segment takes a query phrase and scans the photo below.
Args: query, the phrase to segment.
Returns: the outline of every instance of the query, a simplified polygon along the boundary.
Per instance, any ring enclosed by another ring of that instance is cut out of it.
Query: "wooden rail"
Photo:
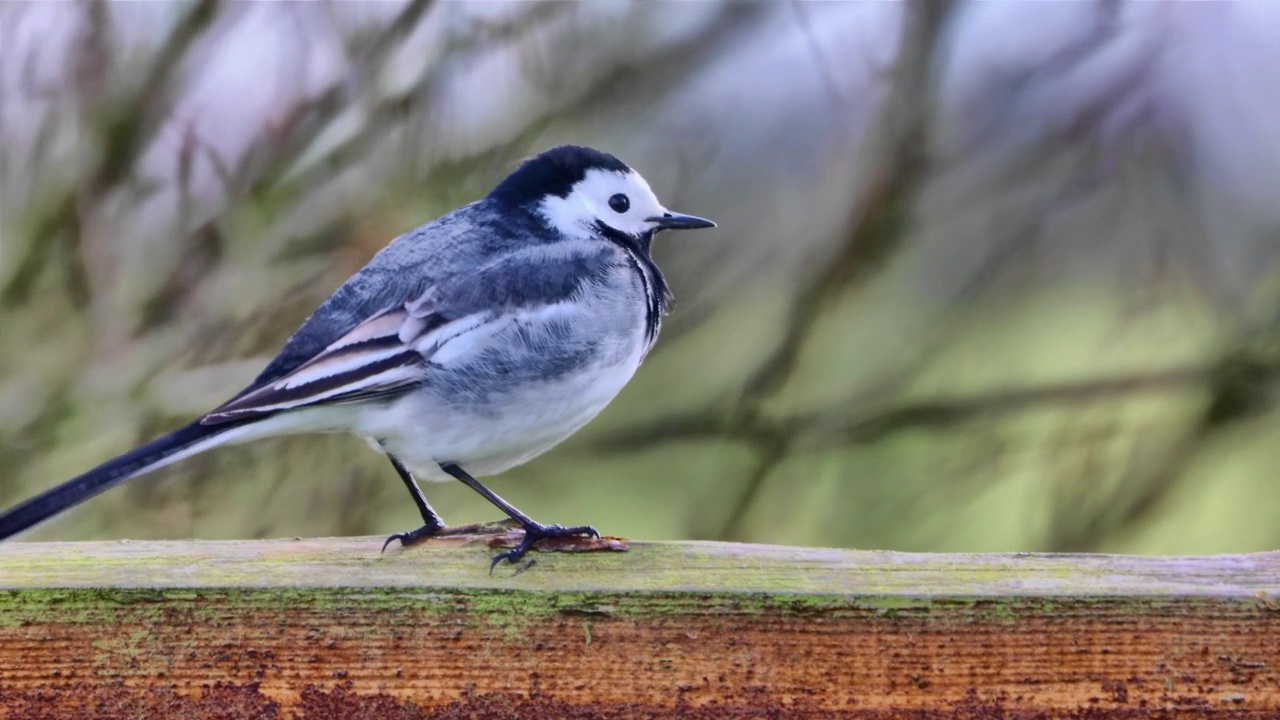
[[[13,543],[0,546],[0,718],[264,717],[269,718],[760,718],[1280,718],[1280,553],[1176,558],[1082,555],[928,555],[711,543],[632,543],[629,552],[531,553],[523,564],[487,572],[493,537],[467,536],[379,554],[380,538],[214,542]]]

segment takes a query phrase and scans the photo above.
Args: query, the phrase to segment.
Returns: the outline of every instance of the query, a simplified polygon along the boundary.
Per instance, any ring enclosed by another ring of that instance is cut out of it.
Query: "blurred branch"
[[[168,118],[169,108],[166,95],[172,78],[196,40],[211,24],[219,7],[219,0],[198,0],[178,22],[152,60],[142,82],[131,92],[102,108],[100,132],[103,140],[102,158],[89,183],[90,192],[101,192],[119,182],[130,173],[140,154]]]
[[[197,205],[189,187],[196,156],[204,157],[221,185],[224,197],[229,201],[238,197],[292,192],[305,187],[309,178],[295,178],[286,183],[281,180],[289,170],[340,117],[353,106],[352,95],[377,84],[364,78],[378,78],[389,58],[413,32],[431,5],[431,0],[415,0],[406,5],[389,23],[370,36],[353,42],[350,82],[338,83],[319,94],[284,110],[281,121],[265,125],[230,162],[190,127],[178,127],[181,135],[177,158],[180,218],[189,218]],[[218,220],[203,223],[190,231],[184,258],[169,281],[158,286],[154,295],[144,302],[140,322],[143,329],[164,321],[180,303],[181,298],[196,284],[189,279],[199,276],[209,259],[216,259],[221,236]],[[332,166],[321,161],[319,169],[327,174],[335,172]],[[173,123],[181,125],[183,120],[175,118]]]
[[[812,20],[810,16],[807,4],[798,0],[792,0],[789,4],[793,11],[802,34],[815,61],[820,70],[822,78],[829,94],[838,108],[842,109],[848,104],[848,99],[841,90],[831,62],[827,59],[823,49],[814,34]]]
[[[744,515],[759,486],[792,449],[809,451],[871,444],[900,431],[949,428],[981,417],[1005,415],[1056,406],[1110,402],[1122,397],[1204,387],[1210,395],[1199,423],[1155,470],[1125,482],[1122,497],[1101,507],[1094,517],[1056,524],[1049,546],[1054,551],[1092,550],[1106,531],[1126,525],[1153,509],[1178,478],[1180,470],[1205,443],[1230,427],[1274,408],[1280,376],[1280,323],[1209,365],[949,398],[903,405],[849,420],[839,407],[776,421],[760,415],[749,419],[694,413],[658,424],[614,433],[597,440],[592,449],[608,451],[630,451],[678,440],[725,438],[746,442],[762,452],[737,512]]]
[[[771,470],[784,459],[806,425],[828,421],[830,417],[777,421],[763,414],[762,404],[786,384],[818,319],[834,299],[865,281],[898,249],[906,231],[907,221],[927,169],[927,129],[931,120],[932,75],[943,30],[954,6],[949,2],[922,2],[906,5],[903,33],[894,67],[890,73],[890,89],[878,122],[862,146],[870,156],[857,161],[872,169],[873,182],[860,202],[853,202],[843,241],[818,275],[800,289],[789,313],[783,337],[745,384],[743,391],[728,414],[712,411],[666,419],[654,425],[616,433],[601,439],[594,447],[622,451],[679,439],[722,436],[747,441],[763,450],[750,480],[716,537],[732,538]]]
[[[1206,366],[934,400],[895,407],[851,420],[839,408],[776,421],[763,416],[760,406],[787,383],[816,322],[834,298],[854,290],[898,249],[930,160],[926,156],[931,74],[940,35],[950,7],[943,4],[914,4],[904,26],[902,46],[893,74],[894,82],[875,134],[866,142],[873,156],[865,165],[880,169],[880,178],[856,207],[845,240],[822,273],[798,293],[783,339],[745,386],[743,395],[728,414],[701,413],[613,435],[602,442],[604,448],[623,449],[693,437],[729,437],[762,449],[760,464],[719,537],[732,538],[771,470],[793,449],[871,444],[899,430],[949,427],[984,415],[1005,414],[1054,405],[1099,402],[1139,393],[1205,388],[1211,397],[1202,432],[1193,434],[1150,478],[1169,477],[1198,442],[1233,420],[1270,407],[1270,387],[1280,370],[1280,357],[1260,357],[1250,349],[1233,350]],[[967,297],[1024,246],[1048,219],[1037,215],[1017,223],[1001,246],[982,264],[960,294]],[[1061,53],[1051,67],[1073,66],[1114,35],[1114,6],[1100,7],[1096,32]],[[1078,136],[1097,112],[1134,86],[1138,68],[1116,82],[1061,128],[1069,136]],[[1122,509],[1108,508],[1107,515],[1128,519],[1154,505],[1169,483],[1133,482],[1141,488]],[[1100,185],[1097,172],[1086,162],[1056,206],[1081,201]],[[1074,539],[1064,538],[1054,548],[1075,549],[1088,537],[1096,540],[1101,514]],[[1044,171],[1040,159],[1030,155],[1026,174],[1031,178]]]
[[[877,178],[861,202],[850,203],[853,215],[846,223],[845,239],[820,274],[803,289],[791,309],[780,344],[748,380],[735,411],[742,426],[756,425],[762,422],[761,404],[785,385],[820,315],[836,297],[857,287],[883,265],[898,250],[906,232],[909,217],[927,169],[927,131],[932,119],[933,72],[942,34],[954,7],[951,2],[919,2],[905,5],[902,36],[883,111],[864,145],[871,156],[861,161]],[[736,505],[719,537],[732,538],[772,467],[785,457],[785,444],[776,452],[766,452],[759,469]]]
[[[780,443],[808,450],[871,444],[899,431],[911,429],[944,428],[981,416],[1006,414],[1038,409],[1050,405],[1083,404],[1109,400],[1122,395],[1164,392],[1207,382],[1222,370],[1217,366],[1206,368],[1183,369],[1097,380],[1093,380],[938,399],[903,405],[853,418],[846,417],[842,406],[780,420],[759,417],[748,423],[736,423],[734,419],[707,414],[693,414],[666,420],[659,424],[623,430],[601,437],[592,448],[609,452],[625,452],[678,440],[724,437],[766,445]],[[1280,374],[1279,360],[1271,372]]]
[[[947,427],[982,416],[1001,415],[1039,409],[1054,405],[1087,404],[1114,399],[1118,396],[1157,393],[1201,384],[1212,375],[1213,369],[1198,368],[1171,370],[1153,373],[1001,391],[964,397],[942,398],[931,401],[904,405],[850,421],[843,421],[827,412],[799,417],[792,421],[790,432],[810,432],[818,440],[806,448],[869,444],[901,430]]]
[[[86,114],[87,123],[95,128],[101,144],[96,161],[86,173],[82,185],[63,188],[57,196],[38,204],[31,226],[36,238],[6,287],[0,290],[0,307],[25,303],[40,269],[46,266],[60,241],[72,245],[72,252],[63,253],[68,294],[81,306],[87,301],[88,276],[79,247],[81,215],[85,208],[128,177],[140,154],[161,127],[170,109],[165,96],[175,71],[198,37],[209,27],[219,7],[218,0],[199,0],[177,23],[150,64],[142,81],[131,91],[112,99],[103,99]],[[95,2],[88,5],[90,35],[84,44],[81,72],[96,78],[100,70],[95,64],[102,61],[94,49],[105,42],[105,3]]]
[[[689,414],[654,425],[624,430],[604,436],[593,446],[607,451],[622,452],[682,439],[723,437],[767,444],[780,442],[809,449],[871,444],[899,430],[946,427],[984,415],[998,415],[1039,409],[1052,405],[1087,404],[1135,394],[1150,394],[1206,386],[1210,399],[1200,424],[1206,429],[1218,428],[1267,412],[1275,405],[1275,386],[1280,380],[1280,332],[1269,340],[1238,348],[1212,365],[947,398],[903,405],[852,419],[845,417],[842,406],[780,420],[759,417],[748,423],[735,422],[735,418],[705,414]]]
[[[908,4],[898,60],[891,74],[891,87],[881,116],[864,145],[871,156],[858,162],[870,168],[875,179],[861,202],[850,203],[853,215],[846,223],[844,241],[819,275],[804,288],[792,308],[781,343],[746,384],[744,403],[753,406],[774,393],[789,378],[801,350],[826,306],[839,294],[847,292],[866,279],[896,251],[905,233],[907,220],[928,166],[927,151],[927,128],[931,120],[932,72],[940,37],[952,7],[950,2],[925,2]]]
[[[244,172],[237,173],[239,183],[248,185],[246,195],[259,196],[271,193],[288,193],[310,186],[317,175],[333,176],[349,161],[360,156],[362,150],[391,117],[399,115],[404,109],[402,96],[388,96],[375,101],[359,130],[309,164],[310,168],[299,171],[296,166],[317,140],[343,112],[353,112],[355,95],[372,86],[383,70],[387,61],[414,30],[433,4],[433,0],[412,0],[387,26],[370,38],[354,47],[349,82],[337,85],[294,109],[280,132],[264,134],[245,156]],[[251,165],[261,167],[261,174],[250,183],[247,176],[251,174],[250,159],[257,160]]]
[[[1187,377],[1205,383],[1210,392],[1210,398],[1198,421],[1154,468],[1135,471],[1122,484],[1123,490],[1088,517],[1072,516],[1069,522],[1056,522],[1046,547],[1051,551],[1080,551],[1096,549],[1100,539],[1149,515],[1184,476],[1198,454],[1224,433],[1244,422],[1274,409],[1280,384],[1280,320],[1259,330],[1248,340],[1209,369]]]

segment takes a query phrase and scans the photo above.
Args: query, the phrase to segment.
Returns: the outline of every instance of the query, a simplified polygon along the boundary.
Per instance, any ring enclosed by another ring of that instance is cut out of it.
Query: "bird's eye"
[[[629,198],[624,194],[619,193],[612,196],[608,202],[611,209],[620,214],[627,212],[630,206]]]

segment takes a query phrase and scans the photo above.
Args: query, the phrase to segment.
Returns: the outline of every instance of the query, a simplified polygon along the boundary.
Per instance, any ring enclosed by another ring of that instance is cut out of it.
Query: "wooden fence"
[[[12,543],[0,546],[0,718],[344,718],[860,718],[1280,718],[1280,553],[1200,557],[1147,557],[1080,555],[930,555],[713,543],[631,543],[629,552],[532,553],[520,564],[487,572],[493,537],[468,536],[379,553],[380,538],[209,542]]]

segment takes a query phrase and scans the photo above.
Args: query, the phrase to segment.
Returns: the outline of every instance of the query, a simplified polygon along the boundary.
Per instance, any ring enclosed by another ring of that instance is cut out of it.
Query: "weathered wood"
[[[1086,555],[929,555],[710,543],[633,543],[628,553],[533,553],[517,568],[502,566],[488,576],[489,539],[472,535],[379,554],[377,538],[219,542],[21,543],[0,546],[0,717],[298,717],[303,718],[528,717],[1143,718],[1187,717],[1280,718],[1280,554],[1168,558]]]

